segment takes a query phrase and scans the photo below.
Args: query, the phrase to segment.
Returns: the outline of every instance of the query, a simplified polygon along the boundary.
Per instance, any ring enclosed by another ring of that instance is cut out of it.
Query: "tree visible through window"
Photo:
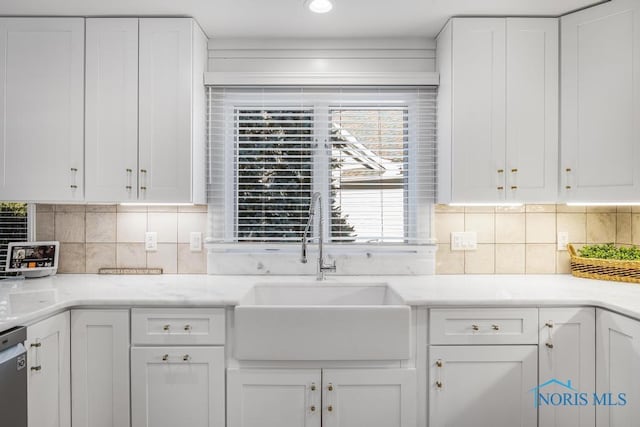
[[[289,108],[251,109],[236,109],[237,133],[236,156],[236,193],[236,227],[237,239],[243,241],[275,241],[300,240],[308,219],[309,205],[313,193],[314,159],[316,145],[314,134],[314,109],[293,109]],[[342,231],[348,235],[353,229],[341,212],[340,206],[335,203],[332,207],[332,222],[340,225]]]

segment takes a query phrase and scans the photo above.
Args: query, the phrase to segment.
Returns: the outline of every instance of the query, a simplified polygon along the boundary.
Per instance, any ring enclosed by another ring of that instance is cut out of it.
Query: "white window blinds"
[[[435,196],[435,88],[359,88],[355,89],[271,88],[210,88],[208,89],[209,175],[210,235],[218,242],[276,242],[299,241],[307,219],[311,195],[317,191],[323,195],[327,239],[337,243],[423,243],[430,238],[431,210]]]
[[[0,204],[0,277],[14,276],[19,273],[5,273],[6,266],[7,246],[9,242],[24,241],[28,241],[28,213],[27,204],[23,203],[12,203],[4,202]]]

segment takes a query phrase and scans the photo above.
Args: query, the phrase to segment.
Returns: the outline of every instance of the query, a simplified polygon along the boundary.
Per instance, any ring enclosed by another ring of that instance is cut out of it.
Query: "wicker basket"
[[[628,260],[616,260],[580,257],[573,246],[569,243],[568,248],[571,258],[571,271],[574,276],[579,277],[604,280],[640,283],[640,261]]]

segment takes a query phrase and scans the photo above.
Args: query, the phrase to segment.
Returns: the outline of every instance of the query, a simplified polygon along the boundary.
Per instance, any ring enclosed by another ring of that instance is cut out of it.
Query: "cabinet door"
[[[561,127],[562,150],[561,157],[561,186],[564,198],[569,201],[605,201],[614,202],[637,201],[640,190],[640,121],[636,118],[640,117],[640,42],[640,7],[636,0],[616,0],[561,17],[562,86]]]
[[[537,385],[537,345],[524,345],[522,346],[430,346],[429,352],[430,368],[429,407],[430,427],[454,426],[463,427],[490,426],[494,427],[537,426],[537,410],[534,404],[534,395],[528,391]]]
[[[539,322],[539,379],[540,385],[554,378],[563,383],[570,381],[575,389],[581,392],[592,393],[595,389],[595,308],[544,308],[540,309]],[[595,409],[593,405],[579,406],[563,406],[541,405],[539,409],[539,427],[558,426],[595,427]],[[566,389],[556,384],[550,384],[540,392],[551,393],[565,393]]]
[[[129,395],[129,310],[72,310],[71,315],[71,358],[73,365],[71,379],[73,394],[72,407],[73,427],[126,427],[130,425]]]
[[[173,427],[178,426],[201,427],[225,427],[225,383],[224,368],[225,360],[223,347],[152,347],[140,348],[136,347],[131,349],[131,418],[133,427]]]
[[[600,405],[596,407],[596,426],[601,427],[607,427],[636,426],[640,417],[640,383],[637,379],[640,375],[640,322],[597,308],[596,333],[596,384],[598,396],[604,393],[611,393],[611,405]],[[625,393],[627,404],[621,407],[618,393]]]
[[[417,408],[416,373],[414,369],[325,369],[323,373],[323,427],[345,427],[356,426],[379,427],[416,427]]]
[[[190,202],[192,173],[191,164],[191,143],[192,133],[191,122],[192,100],[192,20],[188,18],[146,18],[140,20],[139,71],[139,188],[141,201],[154,202]]]
[[[28,327],[27,332],[28,363],[29,369],[28,394],[28,427],[71,427],[70,405],[70,364],[69,313],[65,312]]]
[[[84,18],[0,18],[0,200],[55,201],[83,200],[83,146],[84,118],[83,114],[84,60]]]
[[[558,108],[559,96],[558,89],[559,68],[558,20],[554,18],[507,18],[506,53],[506,170],[506,192],[508,200],[519,201],[553,202],[557,201],[558,151]]]
[[[227,427],[321,427],[321,375],[319,369],[227,369],[227,394],[228,398],[227,419]]]
[[[91,202],[120,201],[137,200],[138,110],[138,18],[100,18],[86,20],[86,133],[85,138],[86,160],[86,200]]]
[[[452,175],[452,183],[453,201],[476,202],[487,202],[504,200],[505,196],[505,55],[505,19],[495,18],[462,18],[453,20],[453,51],[452,62],[453,84]]]

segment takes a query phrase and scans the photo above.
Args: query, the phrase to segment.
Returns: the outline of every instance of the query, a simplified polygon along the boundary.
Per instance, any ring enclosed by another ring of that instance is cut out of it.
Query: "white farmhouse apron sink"
[[[395,292],[384,283],[337,283],[315,282],[279,284],[268,283],[256,284],[235,309],[235,357],[240,360],[393,360],[408,359],[410,350],[410,309]]]

